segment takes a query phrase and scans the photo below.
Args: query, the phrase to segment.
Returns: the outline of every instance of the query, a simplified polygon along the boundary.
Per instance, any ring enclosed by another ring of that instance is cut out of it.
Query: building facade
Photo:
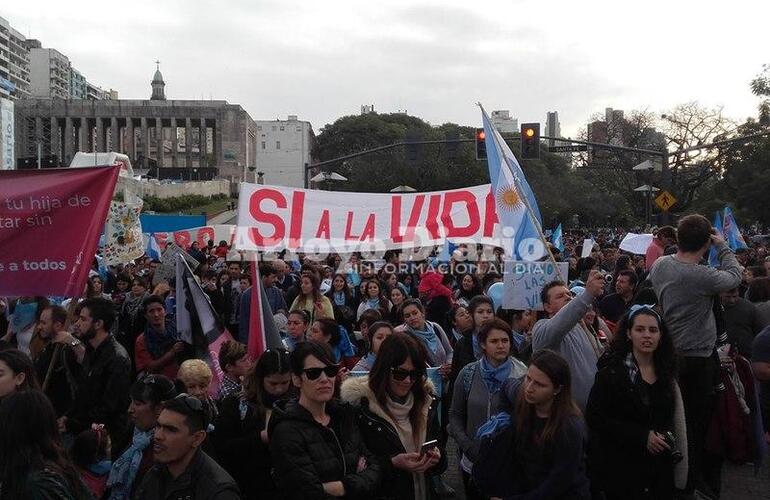
[[[70,74],[70,98],[75,99],[85,99],[87,96],[87,81],[85,77],[77,70],[73,67],[71,67]]]
[[[70,79],[71,65],[69,58],[55,49],[42,47],[39,40],[29,39],[26,43],[29,50],[30,62],[30,75],[31,81],[30,92],[32,97],[44,98],[48,97],[53,98],[70,99]]]
[[[310,123],[306,121],[299,121],[296,115],[289,115],[287,120],[261,121],[256,121],[257,143],[256,169],[264,174],[264,183],[269,184],[303,188],[305,180],[305,164],[312,164],[312,151],[315,144],[315,135]]]
[[[30,64],[29,51],[26,46],[26,38],[11,26],[8,21],[0,16],[0,96],[13,99],[29,97],[30,93]]]
[[[558,112],[554,111],[555,112],[547,112],[545,135],[549,137],[555,137],[557,138],[562,137],[561,134],[560,123],[558,117]],[[561,145],[562,143],[558,143],[552,139],[548,139],[547,142],[548,146],[551,147],[555,145]]]
[[[501,133],[515,133],[519,132],[518,119],[515,117],[511,117],[509,110],[495,110],[491,112],[490,119],[495,128]]]

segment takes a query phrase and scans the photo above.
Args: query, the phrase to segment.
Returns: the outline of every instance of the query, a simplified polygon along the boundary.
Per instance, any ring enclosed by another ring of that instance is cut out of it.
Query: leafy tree
[[[770,125],[770,65],[765,64],[761,73],[751,81],[750,86],[753,94],[761,98],[762,98],[758,107],[759,115],[759,125],[766,126]]]
[[[730,146],[725,154],[724,176],[720,186],[720,191],[725,199],[733,203],[738,211],[738,220],[745,224],[756,220],[765,226],[770,225],[770,203],[768,203],[768,186],[770,186],[770,137],[766,136],[746,143]],[[759,132],[765,128],[757,121],[749,120],[739,128],[739,134],[744,135]]]

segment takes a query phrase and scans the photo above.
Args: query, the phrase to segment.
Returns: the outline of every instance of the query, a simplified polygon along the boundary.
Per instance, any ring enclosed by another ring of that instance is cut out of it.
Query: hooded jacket
[[[397,426],[389,414],[382,408],[368,384],[369,376],[346,379],[341,388],[341,399],[359,408],[358,423],[366,445],[377,456],[382,469],[382,483],[377,499],[415,499],[415,493],[413,473],[392,467],[391,457],[407,452],[397,431]],[[439,401],[434,397],[430,397],[422,409],[426,424],[419,433],[417,442],[422,443],[439,438],[440,432],[437,409]],[[442,451],[441,459],[438,464],[424,474],[427,477],[441,474],[447,467],[446,453]],[[430,394],[435,394],[435,388],[427,378],[424,383],[426,391]],[[433,498],[431,488],[427,486],[428,498]]]
[[[328,426],[323,426],[296,400],[276,403],[268,426],[269,446],[274,466],[274,479],[279,490],[286,500],[330,499],[323,489],[323,483],[341,481],[344,486],[346,499],[371,499],[379,490],[381,472],[380,465],[375,455],[366,448],[358,427],[358,411],[350,405],[330,401],[326,406],[326,412],[332,417]]]

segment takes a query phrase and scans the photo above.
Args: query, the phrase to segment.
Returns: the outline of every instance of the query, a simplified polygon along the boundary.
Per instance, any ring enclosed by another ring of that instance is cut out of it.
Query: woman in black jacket
[[[287,499],[326,499],[330,497],[344,497],[348,499],[370,499],[379,491],[381,471],[377,458],[366,447],[358,427],[358,411],[350,405],[333,401],[334,387],[339,368],[333,361],[329,346],[310,341],[300,344],[291,355],[292,384],[299,388],[300,397],[285,404],[279,403],[275,405],[268,428],[270,452],[273,458],[275,480],[280,494]]]
[[[266,426],[269,420],[274,402],[287,396],[290,391],[290,374],[289,353],[282,349],[271,349],[264,352],[249,373],[244,377],[242,393],[229,395],[222,401],[219,414],[212,437],[220,463],[233,477],[237,482],[245,500],[268,499],[279,498],[276,488],[271,476],[272,462],[269,451]]]
[[[439,475],[446,469],[446,462],[436,445],[423,454],[421,448],[423,443],[438,439],[440,433],[434,387],[426,377],[426,358],[424,347],[415,339],[404,333],[393,333],[382,342],[377,358],[369,375],[346,380],[342,387],[341,395],[343,400],[360,408],[359,425],[367,447],[378,457],[383,473],[382,485],[379,491],[379,498],[425,500],[434,497],[429,476]]]
[[[593,473],[592,488],[604,492],[607,499],[665,499],[674,497],[674,476],[676,467],[678,477],[677,486],[684,487],[687,465],[683,459],[687,449],[683,407],[678,386],[675,379],[675,359],[672,341],[659,315],[649,306],[635,305],[622,320],[612,345],[611,355],[601,361],[595,384],[590,394],[587,407],[587,421],[591,434],[589,457]]]

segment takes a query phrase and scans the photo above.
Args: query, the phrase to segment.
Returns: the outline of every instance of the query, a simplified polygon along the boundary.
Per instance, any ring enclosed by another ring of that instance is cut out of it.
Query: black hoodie
[[[274,476],[278,489],[286,499],[331,499],[323,490],[323,483],[342,480],[346,499],[363,499],[375,496],[380,482],[380,466],[376,458],[365,446],[357,425],[357,410],[350,405],[333,401],[327,403],[326,410],[331,418],[329,425],[324,426],[314,420],[311,414],[295,400],[287,402],[280,402],[275,405],[268,427],[269,444],[274,466]]]

